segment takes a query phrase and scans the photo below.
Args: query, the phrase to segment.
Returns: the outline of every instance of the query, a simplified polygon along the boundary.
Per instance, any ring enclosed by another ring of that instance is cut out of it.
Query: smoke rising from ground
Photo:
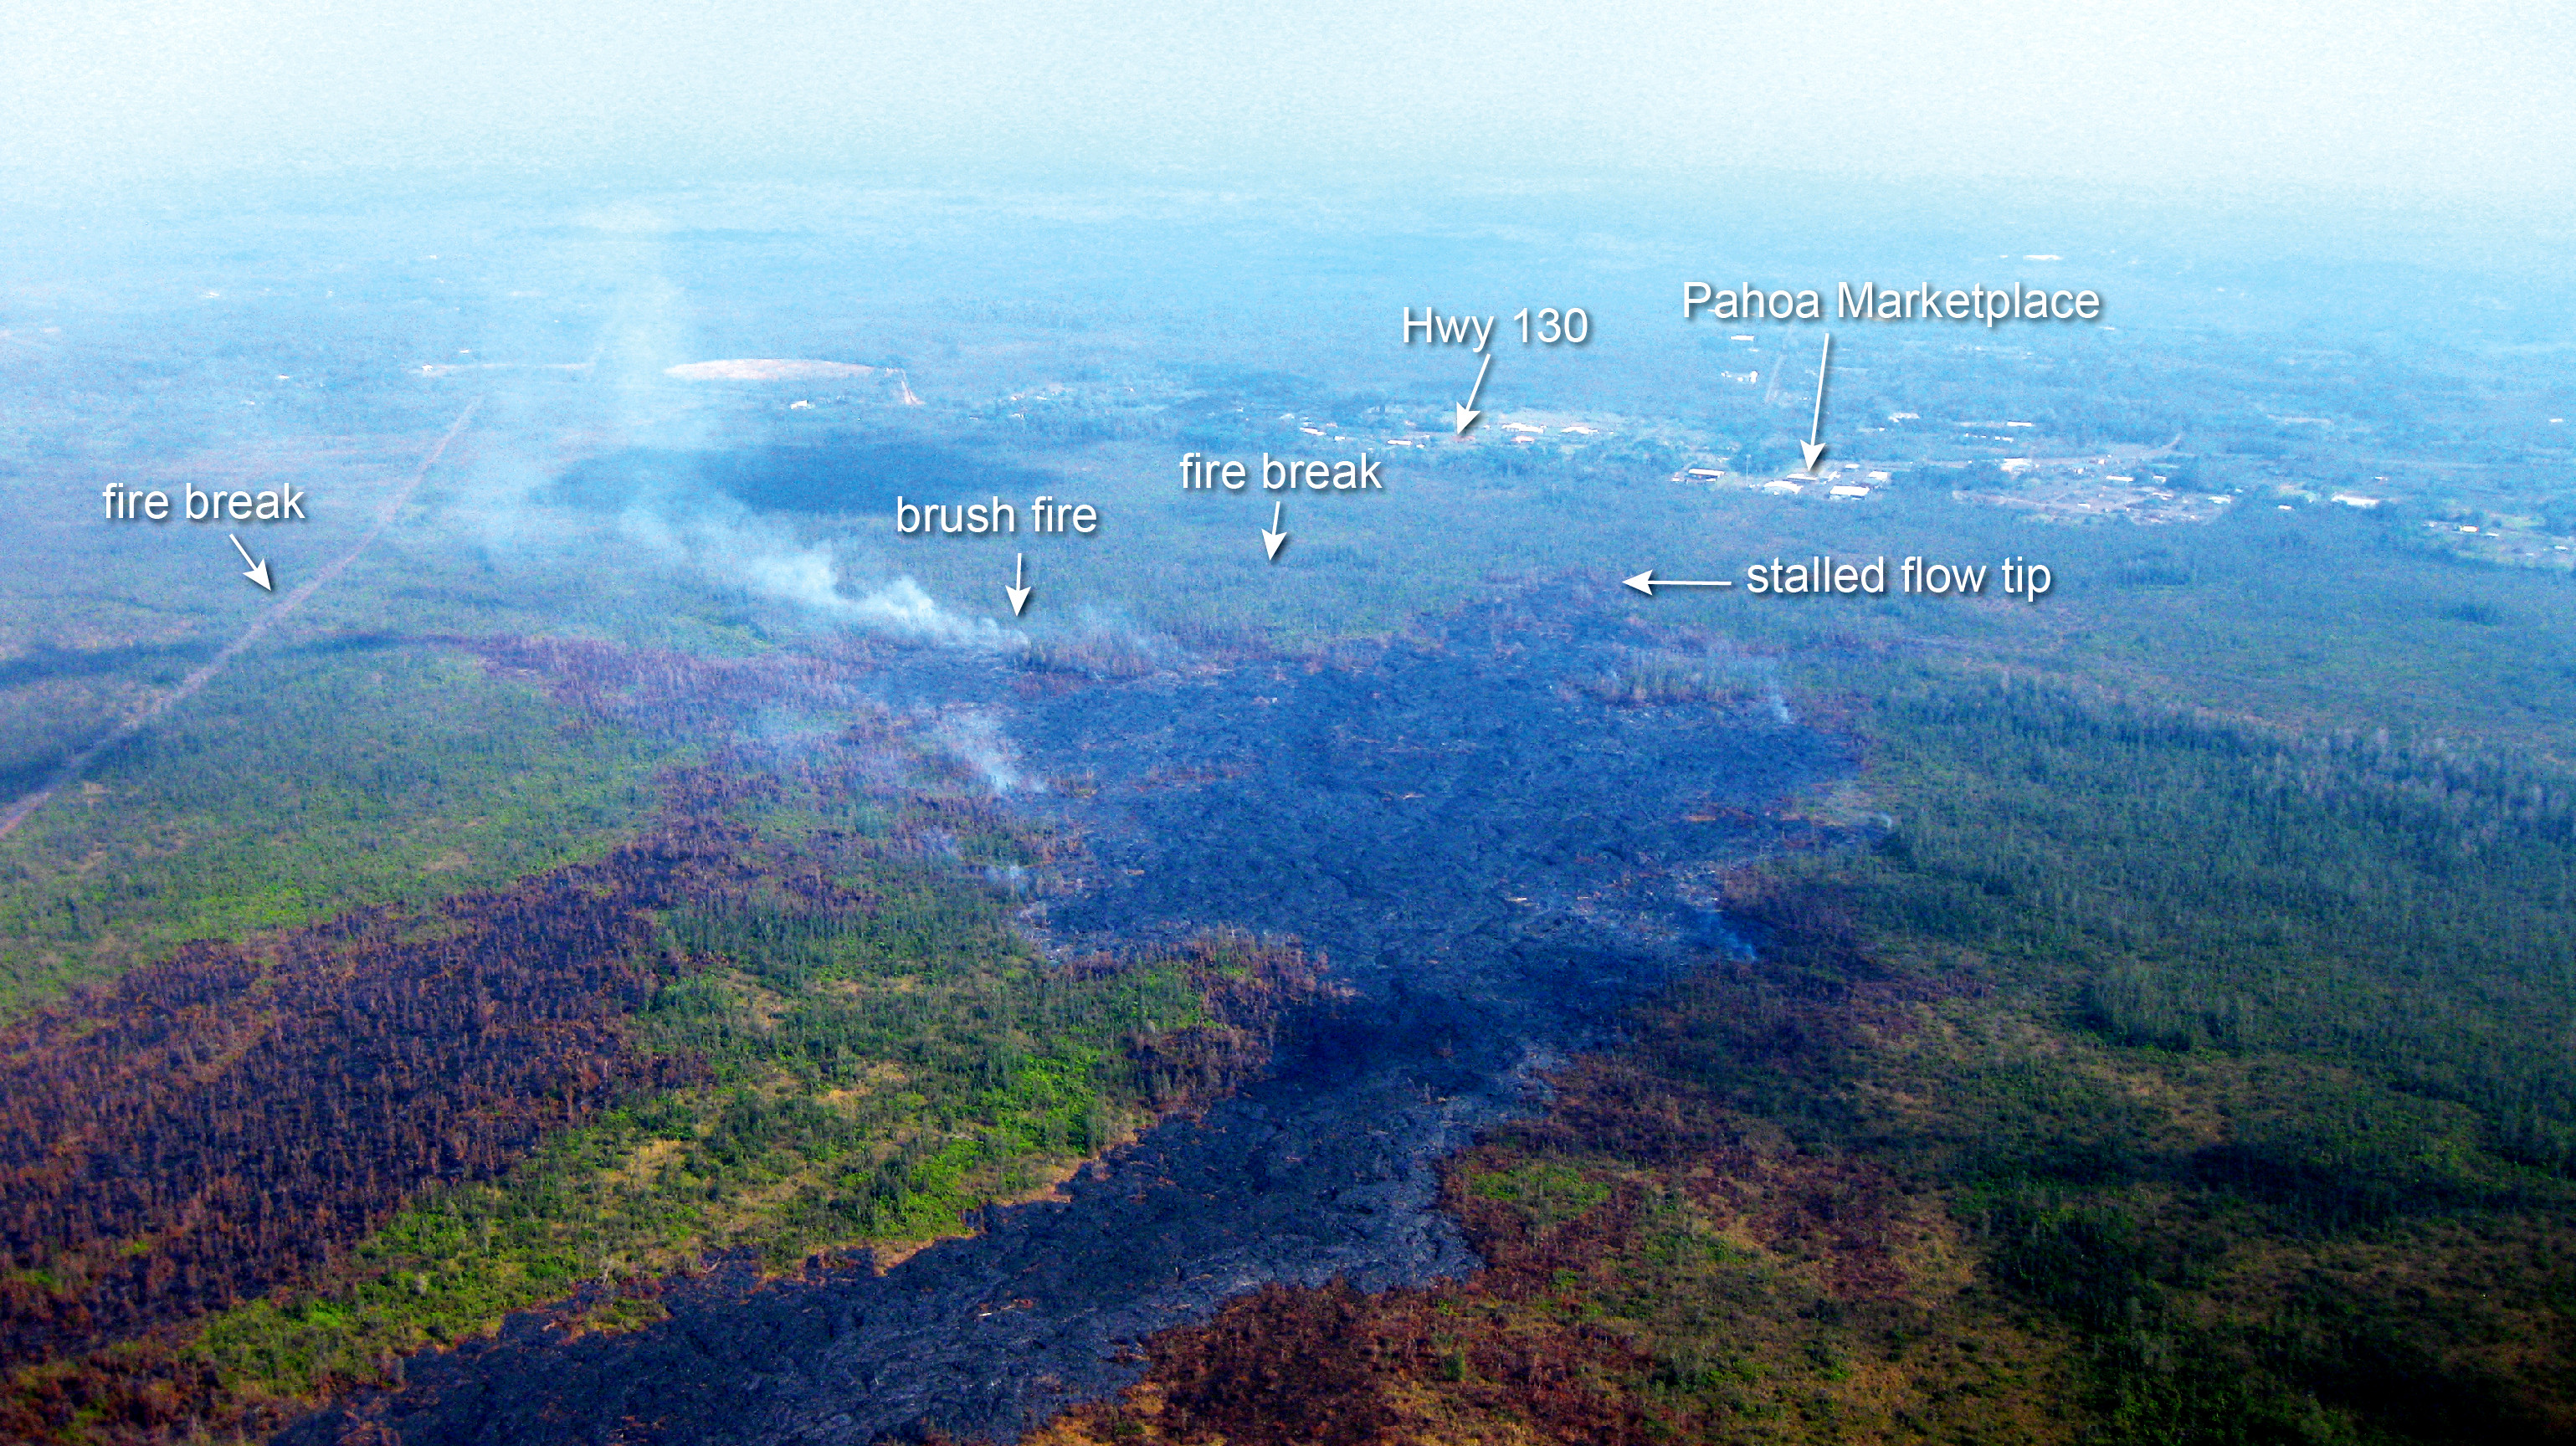
[[[487,372],[498,427],[454,498],[454,522],[470,529],[490,554],[558,565],[573,555],[589,568],[620,565],[618,557],[601,557],[602,543],[637,561],[689,571],[710,585],[795,609],[812,621],[933,645],[1003,651],[1024,647],[1020,634],[946,608],[909,576],[872,567],[867,544],[843,520],[795,519],[756,509],[706,483],[660,479],[636,487],[607,529],[553,493],[569,465],[627,448],[696,456],[759,443],[758,409],[741,406],[741,394],[671,379],[668,368],[701,359],[708,348],[688,292],[668,276],[664,252],[675,227],[655,211],[631,204],[594,210],[580,222],[587,237],[569,252],[576,275],[557,281],[607,297],[582,363],[558,330],[530,326],[518,335],[499,329],[478,350],[483,357],[509,360]],[[518,361],[563,368],[552,373],[506,369]],[[566,436],[579,438],[579,452],[562,448]]]

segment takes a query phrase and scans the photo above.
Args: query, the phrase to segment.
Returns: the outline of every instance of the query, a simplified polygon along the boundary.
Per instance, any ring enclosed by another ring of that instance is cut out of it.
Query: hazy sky
[[[0,175],[23,195],[125,180],[300,168],[665,164],[705,180],[732,160],[771,170],[1172,166],[1315,178],[1429,168],[1470,176],[1605,166],[1713,173],[1746,166],[1893,176],[2007,176],[2158,186],[2317,186],[2456,199],[2576,195],[2576,5],[2531,3],[2006,3],[1516,4],[1223,6],[1141,3],[836,4],[789,0],[11,0],[0,12]]]

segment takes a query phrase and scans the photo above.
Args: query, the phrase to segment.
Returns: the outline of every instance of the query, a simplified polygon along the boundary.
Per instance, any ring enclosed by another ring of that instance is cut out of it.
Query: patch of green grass
[[[1578,1217],[1608,1199],[1612,1189],[1608,1184],[1592,1180],[1570,1166],[1546,1161],[1475,1176],[1470,1187],[1478,1197],[1516,1206],[1538,1226],[1554,1225]]]
[[[880,860],[845,864],[844,881],[869,902],[859,908],[801,908],[786,900],[669,914],[659,948],[693,971],[665,987],[637,1022],[639,1043],[656,1053],[704,1061],[709,1083],[651,1096],[547,1141],[502,1178],[433,1190],[374,1234],[335,1284],[297,1296],[263,1299],[209,1319],[187,1354],[216,1370],[238,1399],[289,1398],[379,1378],[393,1356],[491,1328],[507,1313],[561,1299],[588,1282],[664,1276],[716,1251],[751,1251],[773,1269],[841,1247],[904,1247],[964,1231],[975,1207],[1033,1189],[1151,1115],[1155,1082],[1142,1074],[1127,1045],[1207,1023],[1204,1001],[1177,960],[1075,974],[1046,967],[1009,928],[1004,897],[950,869]],[[641,1305],[588,1320],[602,1329],[651,1317]]]
[[[417,904],[591,855],[637,824],[655,805],[650,776],[673,755],[610,725],[577,723],[527,684],[495,677],[474,661],[434,649],[396,649],[369,653],[279,654],[231,671],[155,726],[108,754],[0,846],[0,1013],[11,1012],[80,980],[108,978],[194,938],[238,940],[371,904]]]

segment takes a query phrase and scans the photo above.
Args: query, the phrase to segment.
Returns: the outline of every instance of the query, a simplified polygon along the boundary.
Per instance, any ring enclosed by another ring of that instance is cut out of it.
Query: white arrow
[[[1015,584],[1005,588],[1015,617],[1020,616],[1033,590],[1023,584],[1024,554],[1015,554]]]
[[[244,562],[250,565],[249,570],[242,575],[266,591],[274,591],[267,564],[263,561],[254,561],[235,535],[228,534]]]
[[[1657,579],[1651,568],[1634,576],[1624,579],[1624,585],[1652,597],[1654,587],[1705,587],[1728,588],[1733,585],[1731,581],[1724,580],[1704,581]]]
[[[1802,446],[1805,470],[1812,474],[1827,446],[1817,441],[1830,357],[1831,338],[1828,332],[1824,338],[1822,354],[1820,358],[1818,387],[1810,437]]]
[[[1285,499],[1274,499],[1274,517],[1272,526],[1261,533],[1264,542],[1268,559],[1274,561],[1281,548],[1288,539],[1288,534],[1280,529],[1281,518],[1280,513]]]
[[[1465,403],[1457,405],[1455,412],[1455,435],[1462,437],[1483,414],[1474,408],[1474,403],[1491,361],[1491,354],[1487,353],[1480,365],[1478,374]]]

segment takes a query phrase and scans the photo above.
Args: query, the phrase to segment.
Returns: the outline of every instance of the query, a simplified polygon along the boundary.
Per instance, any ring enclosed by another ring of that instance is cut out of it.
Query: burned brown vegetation
[[[1169,1121],[1065,1184],[1060,1197],[986,1211],[977,1236],[932,1245],[879,1276],[846,1269],[768,1283],[693,1281],[661,1292],[668,1320],[614,1336],[512,1330],[449,1355],[411,1359],[399,1392],[295,1427],[284,1440],[319,1443],[362,1418],[415,1443],[489,1438],[568,1443],[616,1430],[639,1440],[860,1442],[934,1429],[1006,1437],[1134,1380],[1133,1345],[1271,1283],[1384,1292],[1464,1275],[1477,1265],[1437,1168],[1485,1129],[1526,1111],[1538,1064],[1608,1040],[1627,1007],[1652,988],[1739,946],[1719,912],[1678,885],[1683,870],[1817,834],[1778,800],[1848,761],[1833,739],[1694,703],[1612,705],[1570,685],[1614,659],[1634,631],[1545,600],[1509,599],[1431,623],[1407,639],[1300,660],[1268,658],[1101,679],[1097,669],[1043,673],[1071,686],[1022,687],[1032,672],[929,653],[900,657],[871,685],[913,717],[985,717],[995,776],[1038,773],[994,804],[1044,834],[1080,836],[1083,850],[1031,868],[1031,901],[1060,949],[1118,958],[1181,950],[1219,924],[1305,941],[1355,993],[1284,1021],[1267,1074],[1201,1109],[1194,1068],[1220,1084],[1252,1063],[1223,1030],[1188,1039],[1203,1063],[1181,1068],[1153,1041],[1134,1058],[1187,1089],[1193,1117]],[[922,831],[981,860],[978,824]]]
[[[427,1187],[497,1175],[549,1131],[578,1124],[638,1089],[676,1086],[696,1076],[690,1059],[639,1054],[625,1020],[658,986],[648,911],[722,886],[734,871],[739,829],[703,824],[668,828],[599,859],[417,914],[379,909],[251,947],[204,944],[26,1018],[8,1032],[0,1219],[14,1271],[0,1289],[11,1390],[0,1423],[14,1439],[39,1439],[70,1419],[93,1416],[146,1440],[203,1414],[213,1378],[151,1343],[193,1318],[325,1276],[361,1238]]]
[[[651,992],[643,911],[679,898],[726,842],[719,831],[673,831],[510,890],[461,898],[421,918],[380,910],[252,948],[200,943],[99,990],[42,1010],[9,1030],[0,1093],[0,1229],[13,1273],[0,1290],[0,1348],[14,1365],[228,1305],[323,1265],[420,1187],[497,1171],[547,1128],[575,1122],[656,1073],[632,1056],[618,1021]]]

